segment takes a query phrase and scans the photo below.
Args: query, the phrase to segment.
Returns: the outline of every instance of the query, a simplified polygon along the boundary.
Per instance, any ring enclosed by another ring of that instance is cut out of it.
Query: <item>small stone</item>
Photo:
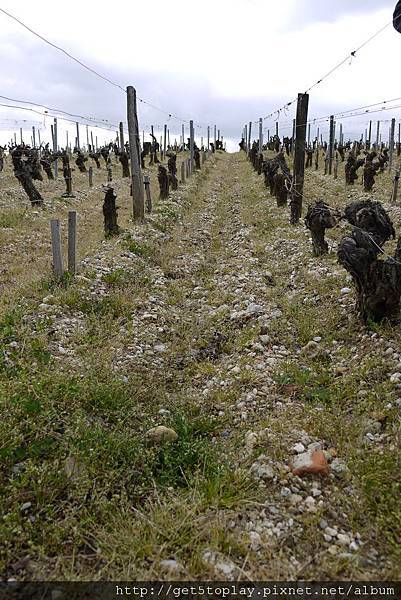
[[[266,464],[256,462],[251,466],[251,471],[256,478],[264,480],[269,480],[273,479],[274,475],[274,472],[271,466]]]
[[[337,535],[337,530],[331,527],[326,527],[324,531],[325,531],[326,534],[331,536],[332,537],[336,537]]]
[[[252,550],[256,551],[260,548],[262,544],[261,542],[261,538],[260,534],[255,531],[250,531],[252,532],[249,532],[250,545]]]
[[[359,548],[358,544],[354,541],[352,541],[349,546],[349,549],[353,551],[357,551]]]
[[[162,571],[166,573],[173,574],[182,573],[184,569],[183,568],[181,564],[179,563],[174,559],[165,559],[160,561],[160,567]]]
[[[241,373],[241,371],[240,367],[236,366],[232,369],[232,373],[237,374]]]
[[[247,306],[245,313],[248,315],[256,315],[261,314],[264,310],[262,306],[257,304],[251,303]]]
[[[259,338],[261,342],[263,345],[267,345],[268,344],[270,340],[270,336],[266,334],[262,335],[260,335]]]
[[[202,560],[207,566],[212,567],[216,574],[224,577],[228,580],[232,580],[237,570],[237,569],[234,563],[220,553],[212,550],[205,550],[202,554]]]
[[[287,487],[282,487],[280,492],[282,497],[286,497],[291,495],[291,490]]]
[[[160,446],[167,444],[167,443],[175,441],[178,437],[177,433],[172,429],[161,425],[156,427],[152,428],[147,431],[146,436],[149,445]]]
[[[390,377],[390,382],[392,383],[396,383],[400,382],[401,378],[401,373],[399,372],[395,372],[397,373],[393,373]]]
[[[349,470],[345,463],[336,457],[331,463],[331,470],[337,478],[341,479],[345,479],[347,478],[349,474]]]
[[[349,546],[350,543],[350,539],[348,535],[339,533],[337,535],[338,543],[339,541],[340,545]]]
[[[295,505],[301,503],[303,499],[301,495],[297,494],[291,494],[291,496],[289,498],[291,503]]]
[[[352,292],[351,288],[347,287],[343,287],[343,289],[342,287],[340,291],[341,293],[342,294],[348,294]]]
[[[32,503],[30,502],[26,502],[21,505],[21,511],[25,511],[29,509],[32,505]]]
[[[292,450],[298,454],[304,453],[306,449],[304,445],[301,443],[296,443],[292,448]]]
[[[310,451],[300,454],[294,458],[290,467],[294,475],[301,475],[309,473],[323,475],[329,475],[329,467],[324,453],[320,450],[316,450],[314,451]]]
[[[321,519],[319,523],[319,527],[324,530],[328,527],[328,524],[326,520],[325,519]]]
[[[167,348],[165,344],[159,344],[154,346],[154,350],[157,352],[162,353],[166,352],[166,350]]]

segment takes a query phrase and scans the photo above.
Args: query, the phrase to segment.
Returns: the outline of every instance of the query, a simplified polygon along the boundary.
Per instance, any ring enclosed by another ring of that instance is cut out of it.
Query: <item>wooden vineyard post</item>
[[[216,125],[214,125],[214,151],[216,151]]]
[[[401,152],[401,123],[399,123],[398,128],[398,137],[397,152],[397,156],[400,156]]]
[[[76,144],[79,151],[80,149],[80,142],[79,129],[79,125],[77,121],[76,123],[76,139],[77,137]]]
[[[182,125],[182,136],[183,152],[185,149],[185,127],[183,123]]]
[[[210,146],[210,126],[208,126],[207,129],[207,152],[209,152]]]
[[[75,274],[76,270],[76,225],[77,221],[76,218],[77,214],[76,211],[69,211],[68,214],[68,270],[70,274]]]
[[[181,183],[185,183],[185,161],[184,161],[182,162],[181,163]]]
[[[58,149],[57,130],[57,118],[54,118],[53,139],[53,152],[57,153]],[[54,173],[56,180],[58,176],[58,161],[57,158],[54,162]]]
[[[123,122],[120,122],[119,125],[119,139],[120,151],[123,152],[124,152],[125,148],[124,143],[124,135],[123,126]]]
[[[57,279],[61,279],[63,275],[63,262],[61,246],[60,225],[59,219],[51,219],[51,241],[52,245],[53,267],[54,273]]]
[[[259,118],[259,147],[258,145],[259,154],[262,154],[263,150],[263,119],[261,118]]]
[[[23,131],[21,127],[20,130],[20,143],[23,144]]]
[[[389,139],[389,156],[388,169],[391,170],[393,162],[394,143],[395,133],[395,118],[392,118],[391,123]]]
[[[89,182],[89,187],[92,188],[93,186],[93,168],[91,165],[88,170]]]
[[[319,147],[318,143],[316,143],[315,158],[315,170],[318,170],[319,166]]]
[[[338,154],[339,153],[335,152],[334,169],[334,179],[337,179],[338,177],[338,165],[339,161],[338,158]]]
[[[369,124],[368,136],[367,145],[367,149],[370,149],[371,145],[371,136],[372,122],[370,119]]]
[[[398,188],[400,176],[401,169],[399,168],[395,171],[395,175],[393,179],[393,187],[391,200],[393,204],[395,204],[397,199],[398,192]]]
[[[296,119],[293,119],[292,139],[292,155],[294,156],[295,151],[295,147],[296,129]],[[270,140],[268,136],[268,138],[268,143]]]
[[[35,126],[32,126],[32,133],[33,143],[33,147],[36,148],[36,139]]]
[[[251,121],[249,122],[248,135],[247,150],[249,156],[249,153],[251,149],[251,135],[252,127],[252,123]]]
[[[331,175],[332,173],[333,156],[334,138],[334,117],[332,114],[330,117],[329,142],[328,153],[328,174]]]
[[[166,152],[167,130],[167,126],[165,123],[164,128],[163,145],[163,157],[165,161],[166,156]]]
[[[304,179],[305,157],[306,126],[307,122],[309,95],[307,94],[299,93],[297,102],[295,146],[293,176],[293,190],[290,204],[291,208],[291,216],[290,220],[291,224],[297,224],[302,214],[302,200]]]
[[[376,138],[376,142],[375,147],[376,151],[379,147],[379,141],[380,125],[380,121],[377,121]]]
[[[244,138],[245,146],[245,151],[247,151],[247,145],[248,133],[247,135],[248,126],[249,125],[245,124],[244,131],[243,140]]]
[[[89,132],[88,125],[86,125],[86,133],[87,147],[87,151],[90,152],[89,134]],[[93,153],[93,148],[92,151]]]
[[[194,169],[194,131],[193,122],[194,121],[190,120],[190,164],[189,162],[190,169],[190,173],[192,176]]]
[[[131,163],[132,191],[133,197],[133,212],[134,220],[138,222],[142,222],[144,218],[144,195],[143,182],[141,170],[140,155],[139,130],[138,125],[136,99],[136,91],[133,86],[127,86],[127,114],[128,122],[129,140]]]
[[[152,212],[152,203],[150,187],[150,179],[149,175],[145,175],[144,178],[144,184],[146,196],[146,204],[147,212],[150,213]]]

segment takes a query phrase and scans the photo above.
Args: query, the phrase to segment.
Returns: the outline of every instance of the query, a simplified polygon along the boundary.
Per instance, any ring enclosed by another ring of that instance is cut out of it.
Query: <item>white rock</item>
[[[245,312],[246,312],[247,315],[252,315],[261,314],[264,310],[262,306],[254,303],[250,303],[247,307]]]
[[[347,287],[343,287],[343,289],[342,287],[340,291],[341,293],[342,294],[348,294],[352,291],[351,288]]]
[[[342,545],[347,546],[349,545],[351,540],[350,539],[348,535],[339,533],[337,535],[338,542]]]
[[[202,559],[206,565],[213,568],[217,575],[223,576],[230,580],[232,579],[237,569],[234,563],[224,556],[218,552],[211,550],[205,550],[202,554]]]
[[[160,567],[164,572],[172,574],[175,573],[182,573],[184,569],[183,569],[182,565],[175,560],[173,559],[165,559],[160,561]]]
[[[306,449],[305,447],[302,443],[298,442],[300,443],[296,443],[292,448],[292,450],[298,454],[304,453]]]
[[[261,538],[260,534],[255,531],[250,531],[249,534],[250,543],[251,549],[255,551],[259,549],[260,548],[262,544],[261,542]]]
[[[393,373],[390,377],[390,382],[395,383],[396,383],[400,382],[401,378],[401,373],[399,372],[395,372],[397,373]]]
[[[166,348],[167,348],[165,344],[159,344],[154,346],[154,350],[157,352],[162,353],[166,352]]]

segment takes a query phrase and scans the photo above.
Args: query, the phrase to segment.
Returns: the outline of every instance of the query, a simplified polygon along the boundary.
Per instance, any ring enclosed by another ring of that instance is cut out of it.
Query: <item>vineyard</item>
[[[319,117],[308,117],[309,89],[290,102],[297,110],[289,125],[269,124],[270,115],[243,125],[236,152],[228,152],[223,130],[207,125],[198,136],[197,121],[159,135],[150,125],[147,142],[139,126],[136,90],[129,85],[126,94],[127,121],[104,130],[105,140],[82,139],[84,121],[76,120],[76,140],[57,141],[57,127],[63,116],[52,117],[52,144],[43,142],[34,128],[30,143],[14,136],[2,147],[0,161],[0,400],[0,492],[2,508],[0,562],[3,582],[74,581],[397,581],[401,573],[401,331],[400,327],[401,259],[400,125],[395,117],[396,99]],[[342,121],[361,112],[391,111],[389,120],[370,121],[357,139],[346,139]]]

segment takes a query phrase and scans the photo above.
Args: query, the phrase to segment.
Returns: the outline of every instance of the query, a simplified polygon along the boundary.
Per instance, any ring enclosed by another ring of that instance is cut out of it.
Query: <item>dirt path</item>
[[[64,288],[43,289],[42,298],[24,301],[2,326],[7,358],[0,390],[7,399],[4,438],[7,444],[7,504],[5,565],[11,575],[13,562],[29,554],[31,564],[18,572],[19,577],[83,578],[306,579],[376,578],[396,575],[400,513],[392,498],[399,484],[399,392],[388,376],[399,359],[399,334],[386,328],[369,333],[354,322],[352,293],[339,291],[350,285],[333,254],[319,261],[311,256],[309,239],[303,227],[288,227],[288,213],[276,207],[243,155],[217,155],[189,187],[161,206],[143,230],[128,230],[120,238],[103,244],[96,255],[86,258],[80,276]],[[287,465],[306,449],[323,449],[332,468],[327,478],[294,477]],[[148,431],[159,424],[174,430],[178,439],[166,445],[150,444]]]

